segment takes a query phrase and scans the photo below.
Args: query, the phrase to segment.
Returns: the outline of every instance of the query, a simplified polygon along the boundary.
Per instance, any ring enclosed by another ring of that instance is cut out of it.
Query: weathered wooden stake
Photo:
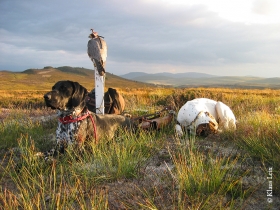
[[[97,70],[96,65],[95,66],[95,91],[96,109],[96,114],[104,114],[104,91],[105,81],[104,76],[100,76]]]

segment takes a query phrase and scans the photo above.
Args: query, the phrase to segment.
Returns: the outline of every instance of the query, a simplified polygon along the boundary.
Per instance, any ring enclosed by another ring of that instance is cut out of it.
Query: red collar
[[[59,121],[64,124],[67,124],[83,120],[89,116],[91,114],[87,111],[84,115],[80,116],[81,117],[74,118],[70,115],[71,116],[67,116],[59,118]]]
[[[89,116],[91,119],[93,126],[94,132],[95,142],[96,144],[98,140],[97,139],[96,126],[93,118],[89,111],[88,111],[83,115],[79,117],[75,118],[74,118],[70,115],[71,116],[67,116],[59,118],[59,121],[64,124],[67,124],[83,120]]]

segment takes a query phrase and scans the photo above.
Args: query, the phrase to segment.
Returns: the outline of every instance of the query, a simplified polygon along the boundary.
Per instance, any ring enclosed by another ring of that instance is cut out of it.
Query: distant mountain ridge
[[[176,74],[167,72],[157,73],[152,74],[141,72],[132,72],[122,75],[118,75],[121,77],[128,79],[133,79],[133,80],[138,77],[140,77],[149,76],[154,78],[158,77],[162,77],[179,78],[185,77],[192,78],[206,78],[217,77],[219,76],[208,74],[195,72],[177,73]]]
[[[202,73],[193,72],[179,73],[175,74],[166,72],[160,73],[151,74],[142,72],[132,72],[130,73],[119,76],[121,77],[136,81],[150,83],[160,85],[169,85],[175,87],[195,87],[199,86],[216,87],[224,87],[247,88],[271,88],[280,89],[280,77],[271,78],[267,78],[248,76],[220,76]]]

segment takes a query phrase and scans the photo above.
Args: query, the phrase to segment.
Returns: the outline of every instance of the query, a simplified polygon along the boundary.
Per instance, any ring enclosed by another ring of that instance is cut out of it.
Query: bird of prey
[[[87,49],[88,55],[94,64],[100,76],[104,76],[105,72],[105,68],[107,53],[107,45],[104,39],[104,37],[98,35],[98,33],[93,30],[95,29],[91,29],[92,33],[89,36],[90,40],[88,42],[88,51]]]

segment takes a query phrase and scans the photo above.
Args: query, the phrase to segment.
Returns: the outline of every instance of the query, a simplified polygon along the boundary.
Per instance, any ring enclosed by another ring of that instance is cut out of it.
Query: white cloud
[[[260,23],[264,24],[269,23],[280,23],[280,1],[276,0],[233,0],[235,1],[229,0],[187,0],[189,1],[181,0],[175,0],[171,1],[165,0],[157,0],[159,5],[162,1],[165,4],[170,4],[179,6],[184,7],[186,6],[203,5],[210,11],[214,12],[220,17],[226,20],[234,22],[239,22],[249,24],[253,24]]]
[[[273,14],[275,3],[277,4],[277,2],[275,2],[272,0],[255,0],[253,3],[252,11],[257,14],[264,15],[270,15],[272,12]]]

